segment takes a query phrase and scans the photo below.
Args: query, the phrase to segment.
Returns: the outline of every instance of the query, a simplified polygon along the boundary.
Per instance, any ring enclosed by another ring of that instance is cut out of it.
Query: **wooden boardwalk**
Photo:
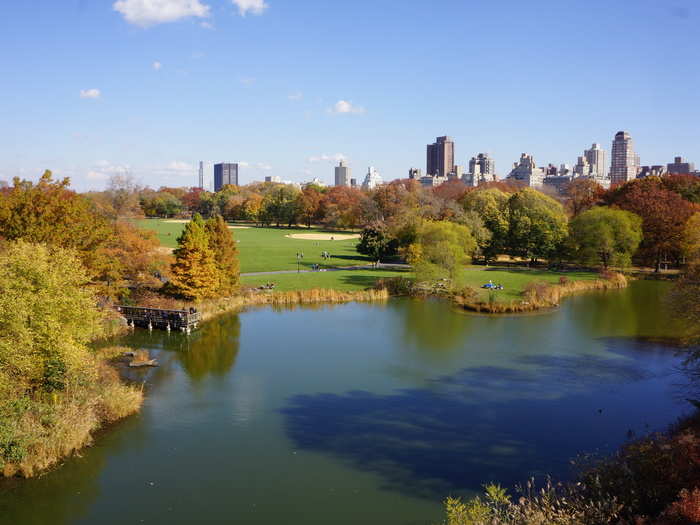
[[[196,328],[201,319],[201,314],[194,309],[186,310],[170,310],[154,308],[127,306],[117,306],[117,310],[127,321],[131,325],[150,329],[157,328],[157,329],[189,331]]]

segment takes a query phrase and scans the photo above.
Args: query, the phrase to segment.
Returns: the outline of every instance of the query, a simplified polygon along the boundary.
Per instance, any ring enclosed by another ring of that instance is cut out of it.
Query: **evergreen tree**
[[[204,221],[199,214],[195,214],[192,220],[186,226],[183,232],[178,239],[178,248],[173,252],[176,259],[171,268],[172,274],[170,285],[176,293],[192,300],[198,300],[216,296],[219,285],[219,273],[213,252],[209,245],[209,240]]]
[[[236,292],[239,286],[240,268],[238,257],[238,252],[236,244],[232,234],[221,215],[218,215],[207,220],[206,225],[206,230],[209,240],[209,247],[213,253],[219,277],[218,293],[225,296],[230,295]]]

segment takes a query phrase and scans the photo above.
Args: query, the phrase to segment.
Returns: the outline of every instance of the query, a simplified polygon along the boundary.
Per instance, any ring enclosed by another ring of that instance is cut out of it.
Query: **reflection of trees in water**
[[[580,331],[588,337],[600,335],[623,335],[647,337],[677,337],[682,327],[671,315],[665,303],[665,297],[670,289],[668,283],[652,281],[635,281],[624,291],[593,292],[574,299],[564,299],[573,301],[572,308],[573,318]]]
[[[188,376],[194,380],[201,380],[209,374],[223,376],[233,367],[239,350],[240,338],[240,320],[238,315],[225,315],[217,318],[202,325],[200,329],[194,332],[186,342],[186,348],[178,348],[177,356]]]
[[[101,486],[98,480],[109,458],[127,448],[136,448],[145,442],[145,437],[143,421],[140,416],[132,416],[111,426],[97,436],[99,445],[82,450],[80,455],[69,458],[52,471],[32,479],[0,479],[0,522],[4,524],[45,524],[60,525],[72,523],[85,516],[95,501],[99,498]]]
[[[470,368],[434,381],[428,388],[402,390],[389,395],[358,391],[339,394],[295,395],[283,411],[288,435],[298,448],[331,454],[359,468],[380,474],[389,488],[413,495],[439,499],[446,494],[480,490],[482,483],[495,480],[508,485],[523,482],[530,476],[548,473],[560,479],[570,474],[570,460],[582,451],[611,450],[623,442],[630,429],[644,431],[644,398],[629,399],[648,389],[649,382],[661,378],[633,359],[606,358],[587,356],[525,356],[517,360],[520,368],[490,367]],[[623,384],[633,385],[626,398],[614,392]],[[655,420],[673,420],[672,411],[668,409]],[[659,390],[653,390],[648,396],[656,396]]]
[[[456,315],[446,303],[435,301],[419,299],[408,299],[388,302],[389,307],[397,311],[403,327],[403,338],[407,344],[414,345],[420,349],[431,350],[446,350],[462,346],[470,329],[473,317],[465,315]]]

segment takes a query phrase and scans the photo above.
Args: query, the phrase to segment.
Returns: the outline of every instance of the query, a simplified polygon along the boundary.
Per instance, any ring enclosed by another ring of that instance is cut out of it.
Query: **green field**
[[[265,228],[252,227],[244,229],[232,229],[233,234],[238,243],[242,273],[284,270],[292,270],[297,268],[297,252],[305,254],[300,263],[301,269],[310,269],[313,264],[318,264],[322,267],[333,266],[350,266],[360,264],[367,264],[369,260],[355,251],[357,239],[326,241],[317,241],[289,238],[285,235],[301,233],[332,233],[345,234],[349,232],[334,232],[313,228]],[[135,222],[140,228],[155,231],[163,246],[173,248],[177,246],[177,239],[184,227],[184,223],[170,222],[158,219],[143,219]],[[321,256],[322,251],[328,251],[333,258],[325,262]]]
[[[329,241],[317,241],[287,238],[287,234],[302,233],[348,233],[344,232],[332,232],[315,228],[266,228],[251,227],[244,229],[231,229],[238,243],[242,273],[265,272],[297,269],[296,253],[303,252],[304,256],[298,266],[303,270],[309,270],[312,264],[318,264],[322,267],[365,265],[371,261],[356,252],[357,239]],[[465,269],[457,285],[473,287],[478,290],[482,301],[488,301],[492,293],[494,301],[505,302],[518,301],[525,286],[534,281],[557,283],[562,275],[571,280],[589,280],[597,278],[597,274],[589,272],[558,272],[513,268],[470,266]],[[276,283],[275,290],[286,291],[302,289],[323,288],[342,290],[359,290],[371,287],[377,278],[399,276],[411,277],[413,273],[388,270],[372,270],[368,269],[245,276],[241,276],[242,285],[257,286],[270,282]],[[144,219],[136,222],[139,227],[155,231],[162,245],[171,248],[177,245],[177,239],[185,224],[156,219]],[[503,290],[491,292],[480,287],[489,281],[505,286]],[[332,253],[333,258],[326,262],[320,257],[323,250]]]

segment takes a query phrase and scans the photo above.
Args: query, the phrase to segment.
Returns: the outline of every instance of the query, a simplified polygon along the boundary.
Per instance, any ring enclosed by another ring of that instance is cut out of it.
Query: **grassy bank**
[[[255,287],[270,283],[275,283],[275,291],[286,291],[320,289],[331,289],[341,291],[357,291],[373,287],[377,279],[409,275],[411,273],[389,270],[344,270],[320,272],[243,276],[241,278],[242,285],[248,287]]]
[[[524,285],[519,298],[506,301],[502,297],[496,297],[492,300],[484,300],[477,296],[456,294],[452,298],[455,303],[468,310],[489,313],[512,313],[533,311],[545,308],[551,308],[559,305],[562,299],[568,296],[588,291],[601,290],[621,289],[626,287],[628,282],[624,275],[615,272],[606,278],[596,278],[587,275],[585,279],[572,281],[567,277],[560,277],[560,282],[554,284],[546,280],[531,281]]]
[[[13,476],[32,477],[49,468],[82,448],[91,444],[95,432],[116,421],[139,411],[143,400],[142,387],[124,384],[110,360],[113,355],[120,353],[125,349],[108,349],[88,358],[84,366],[84,374],[79,384],[72,385],[61,392],[32,397],[19,397],[0,414],[0,443],[5,450],[0,460],[0,472],[7,477]]]

